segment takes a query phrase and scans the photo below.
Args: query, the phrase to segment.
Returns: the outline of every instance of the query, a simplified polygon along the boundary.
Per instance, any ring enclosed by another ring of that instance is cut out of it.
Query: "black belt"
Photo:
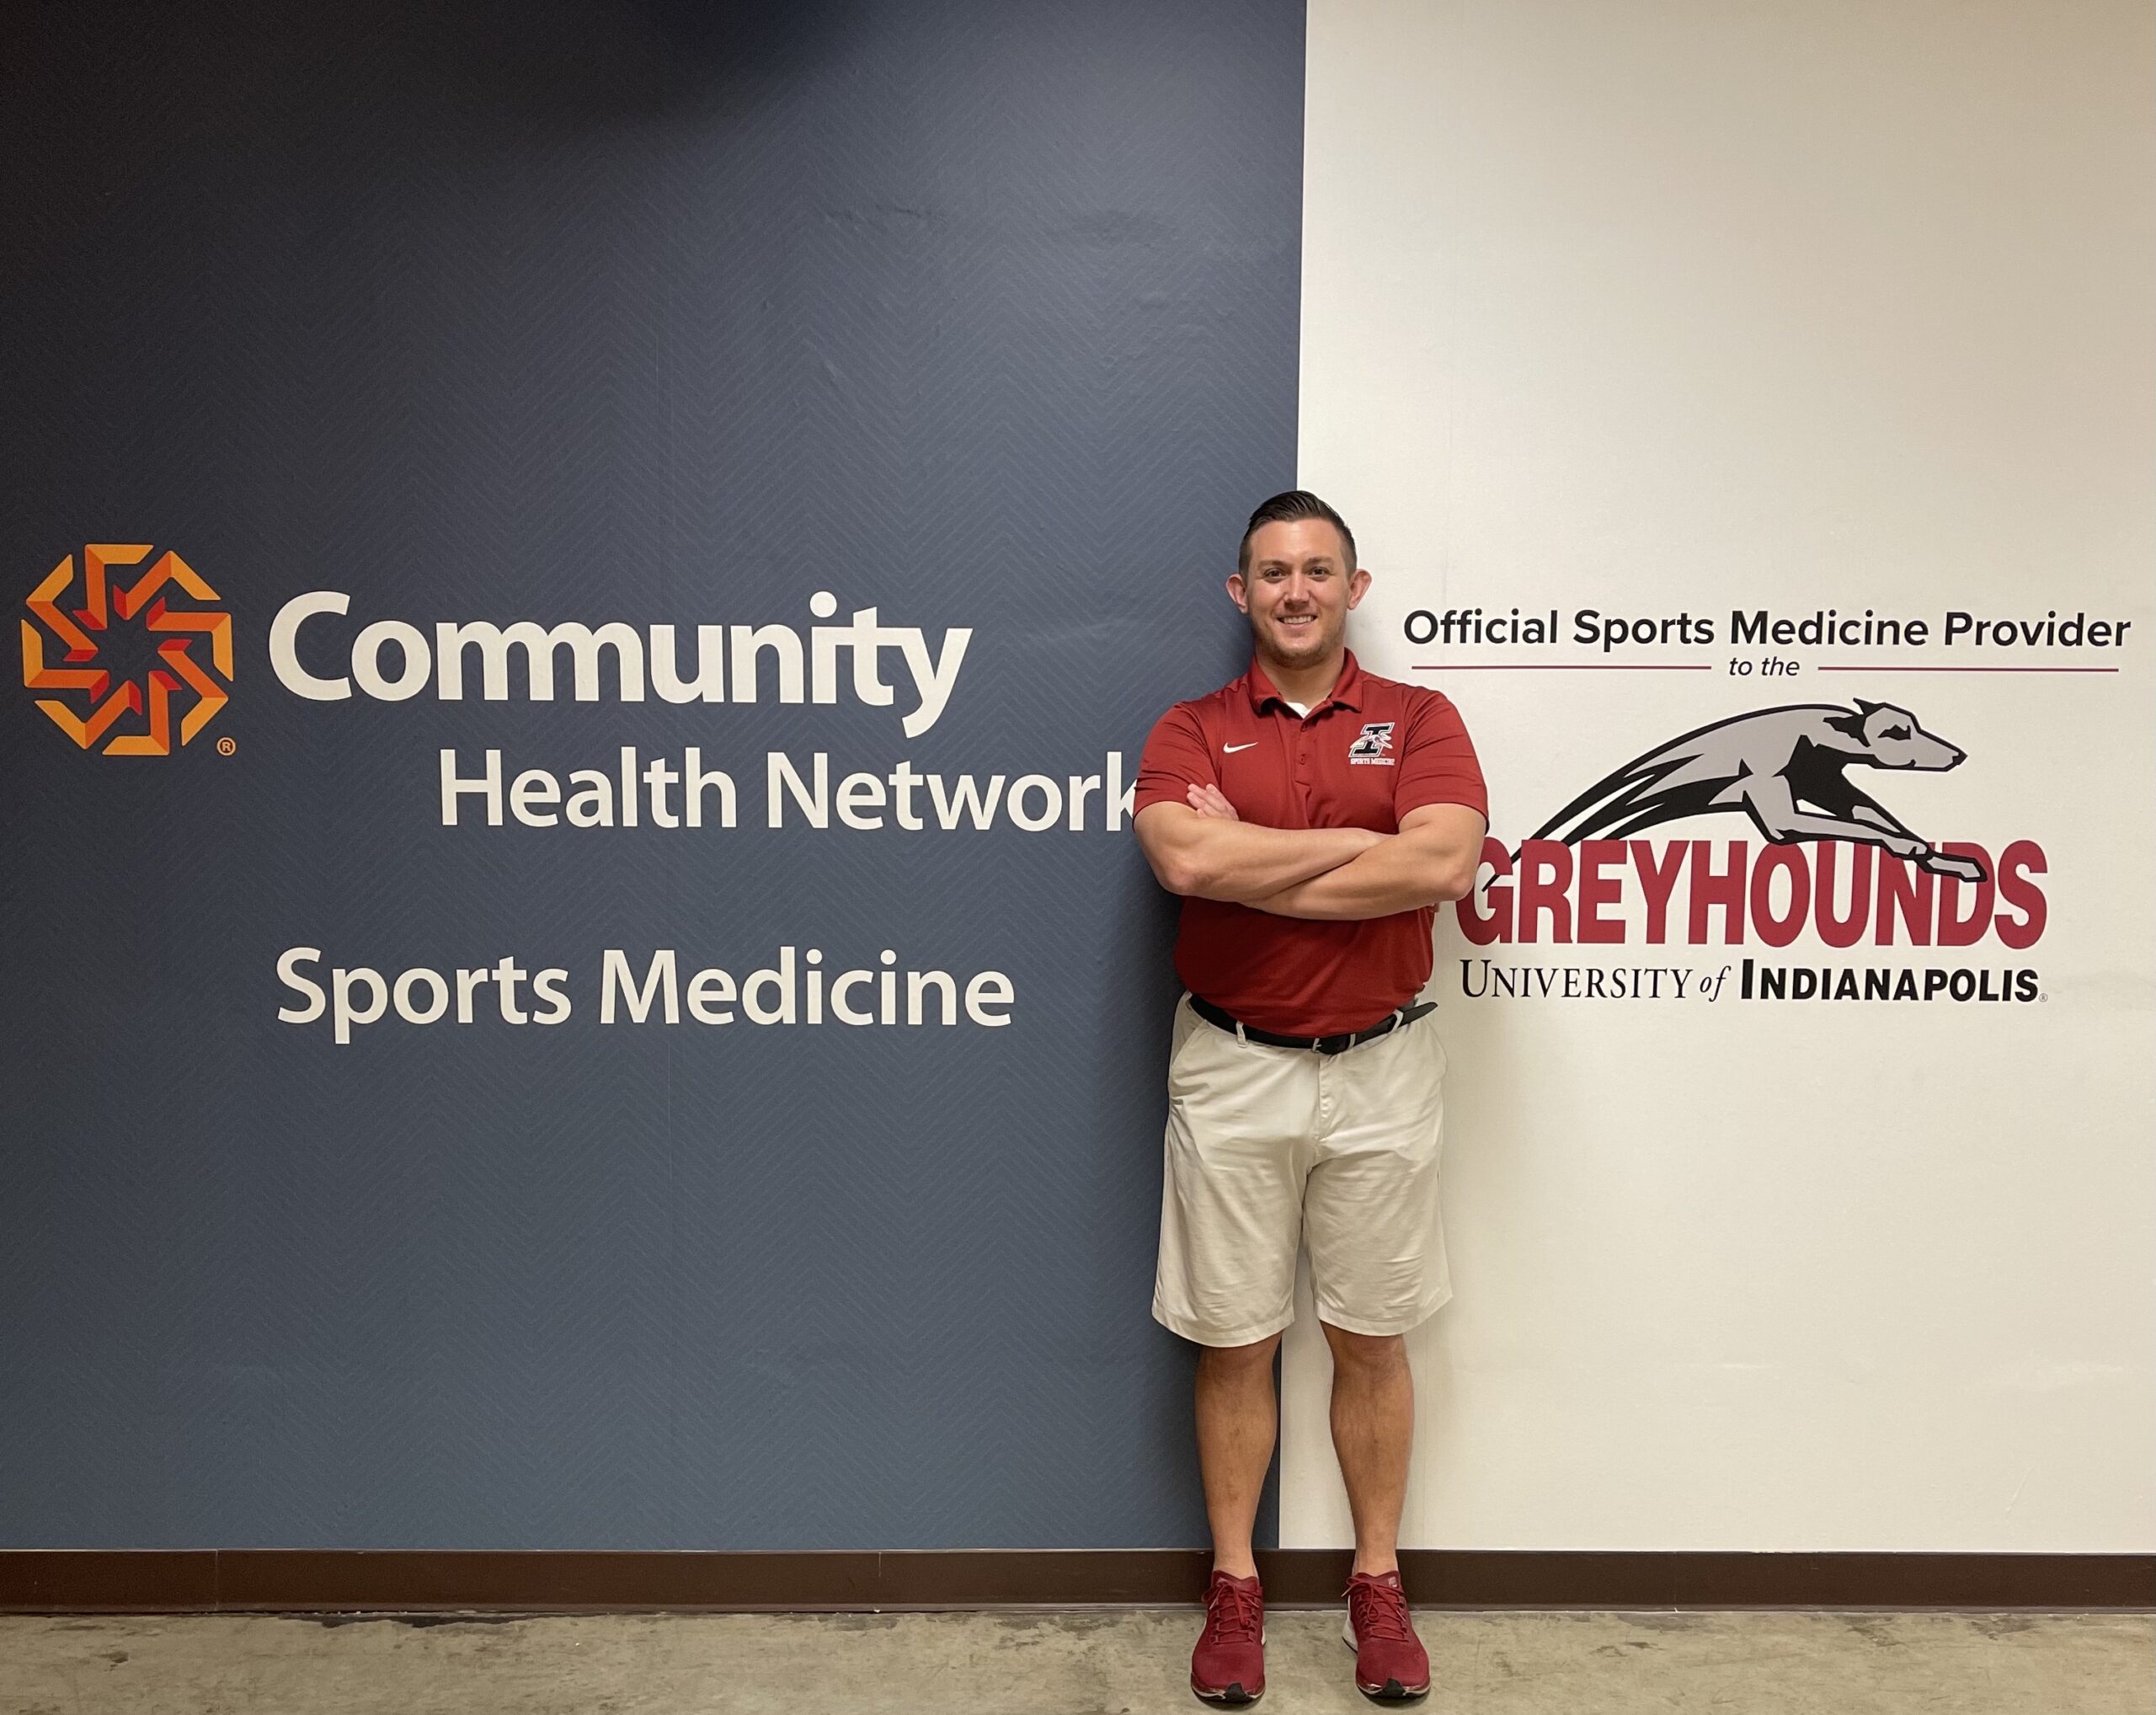
[[[1242,1023],[1226,1011],[1193,993],[1190,997],[1193,1010],[1200,1017],[1219,1028],[1262,1044],[1335,1055],[1383,1035],[1436,1009],[1434,1002],[1420,1002],[1389,1015],[1378,1023],[1358,1032],[1317,1037],[1289,1035],[1259,1029]]]

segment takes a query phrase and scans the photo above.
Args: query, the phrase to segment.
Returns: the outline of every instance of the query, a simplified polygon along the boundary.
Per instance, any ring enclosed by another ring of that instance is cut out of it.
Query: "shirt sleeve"
[[[1432,804],[1460,804],[1488,817],[1487,790],[1473,745],[1456,708],[1442,694],[1433,692],[1417,699],[1418,706],[1409,721],[1395,786],[1395,817],[1403,819],[1412,811]]]
[[[1134,802],[1134,814],[1159,802],[1187,803],[1187,788],[1193,785],[1218,784],[1218,773],[1195,709],[1189,703],[1178,703],[1169,709],[1154,726],[1141,755]]]

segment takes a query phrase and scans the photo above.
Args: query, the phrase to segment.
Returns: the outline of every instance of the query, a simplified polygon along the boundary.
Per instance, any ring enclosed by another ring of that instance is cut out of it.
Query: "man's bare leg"
[[[1200,1349],[1196,1381],[1196,1418],[1201,1470],[1214,1547],[1214,1568],[1239,1578],[1256,1575],[1251,1540],[1255,1520],[1277,1435],[1277,1408],[1272,1363],[1281,1337],[1277,1333],[1258,1343],[1237,1347]]]
[[[1353,1571],[1378,1574],[1397,1568],[1397,1541],[1413,1434],[1414,1392],[1404,1336],[1365,1336],[1321,1323],[1334,1359],[1330,1417],[1331,1433],[1350,1504],[1357,1545]]]

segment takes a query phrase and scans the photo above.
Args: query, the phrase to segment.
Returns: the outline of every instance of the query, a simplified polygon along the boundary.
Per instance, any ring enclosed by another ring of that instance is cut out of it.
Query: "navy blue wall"
[[[84,542],[151,542],[181,552],[236,617],[232,700],[199,739],[159,759],[82,751],[19,688],[0,706],[8,804],[0,849],[0,1545],[796,1548],[1170,1545],[1204,1540],[1187,1417],[1189,1351],[1149,1320],[1172,919],[1127,833],[765,829],[764,755],[829,751],[835,769],[1089,773],[1137,748],[1158,708],[1235,671],[1241,644],[1217,587],[1246,510],[1294,475],[1302,9],[1283,0],[755,5],[440,3],[407,8],[38,8],[7,54],[0,576],[16,602]],[[307,665],[342,673],[342,643],[369,620],[808,624],[811,592],[973,641],[947,714],[909,740],[894,707],[301,699],[270,672],[270,618],[307,590],[349,592],[351,617],[309,628]],[[599,1024],[600,950],[664,948],[744,975],[784,944],[1012,978],[1011,1025],[906,1030]],[[744,812],[734,831],[442,826],[436,752],[568,773],[629,746],[732,769]],[[342,966],[564,966],[576,1012],[558,1028],[380,1023],[339,1046],[326,1025],[280,1023],[279,954],[302,944]]]

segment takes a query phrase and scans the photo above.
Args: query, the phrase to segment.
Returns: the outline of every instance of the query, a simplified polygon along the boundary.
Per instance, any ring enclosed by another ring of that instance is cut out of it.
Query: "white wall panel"
[[[1412,1338],[1422,1413],[1404,1540],[1429,1547],[2102,1551],[2151,1547],[2152,1008],[2153,592],[2151,18],[2141,5],[1375,3],[1314,0],[1310,10],[1300,476],[1348,516],[1377,579],[1353,639],[1368,665],[1453,695],[1480,744],[1508,847],[1600,773],[1681,732],[1778,703],[1892,701],[1968,753],[1951,772],[1867,774],[1860,782],[1931,840],[2041,845],[2048,922],[2034,947],[1945,948],[1643,945],[1633,903],[1625,945],[1471,948],[1446,923],[1433,986],[1453,1064],[1447,1215],[1457,1298]],[[1790,649],[1794,680],[1733,679],[1735,649],[1418,648],[1402,630],[1411,611],[1513,606],[1657,616],[1749,610],[2100,615],[2132,625],[2109,650]],[[2035,968],[2045,1000],[2025,1004],[1475,1002],[1460,993],[1464,957],[1550,965],[1794,964]],[[1305,1296],[1286,1355],[1282,1543],[1344,1544],[1351,1534],[1324,1418],[1329,1365]],[[1761,836],[1724,815],[1656,832],[1716,841]],[[1937,672],[2006,663],[2116,666],[2115,674]],[[1593,671],[1596,661],[1710,670]]]

